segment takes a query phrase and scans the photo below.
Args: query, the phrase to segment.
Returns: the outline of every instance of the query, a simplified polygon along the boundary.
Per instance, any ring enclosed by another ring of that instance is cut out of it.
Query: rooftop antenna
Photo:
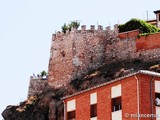
[[[98,20],[97,23],[97,28],[99,24],[98,25]]]
[[[54,33],[55,33],[56,35],[57,31],[56,29]]]
[[[147,15],[147,21],[148,19],[148,11],[146,11]]]

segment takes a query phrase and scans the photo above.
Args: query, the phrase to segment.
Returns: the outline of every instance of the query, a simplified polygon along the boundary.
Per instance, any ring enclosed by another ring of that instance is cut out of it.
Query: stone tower
[[[114,30],[110,30],[110,27],[108,27],[104,30],[103,31],[103,27],[99,25],[97,30],[95,30],[95,26],[93,25],[92,24],[90,30],[86,30],[86,26],[84,24],[82,27],[81,25],[81,30],[72,29],[70,32],[68,30],[65,34],[61,32],[57,32],[57,33],[52,35],[52,41],[50,53],[49,67],[48,74],[48,81],[50,85],[50,86],[57,87],[61,87],[62,85],[66,85],[70,80],[78,78],[86,74],[90,71],[95,69],[101,66],[105,63],[106,59],[106,44],[109,44],[110,41],[117,40],[117,37],[115,37],[117,34],[117,29],[116,25]]]

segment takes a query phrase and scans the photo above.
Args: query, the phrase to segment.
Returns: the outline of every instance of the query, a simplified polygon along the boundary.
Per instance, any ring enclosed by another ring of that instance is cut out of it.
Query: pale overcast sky
[[[43,70],[48,70],[49,55],[50,51],[51,35],[56,31],[61,30],[61,26],[65,23],[68,23],[73,20],[80,20],[82,24],[86,24],[88,28],[92,24],[97,25],[97,22],[105,27],[105,26],[112,25],[119,23],[123,23],[133,18],[147,19],[146,11],[148,11],[149,20],[155,18],[153,11],[160,9],[160,0],[96,0],[0,0],[0,57],[1,55],[0,64],[1,83],[0,90],[0,113],[4,110],[7,105],[15,105],[27,98],[28,87],[30,75],[39,73]]]

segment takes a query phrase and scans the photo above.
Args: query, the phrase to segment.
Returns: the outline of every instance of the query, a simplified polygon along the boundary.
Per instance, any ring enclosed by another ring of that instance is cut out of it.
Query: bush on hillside
[[[134,18],[124,24],[119,25],[118,28],[119,28],[119,32],[124,32],[133,30],[138,29],[143,33],[154,33],[158,32],[159,29],[156,27],[150,24],[145,21],[138,19]]]

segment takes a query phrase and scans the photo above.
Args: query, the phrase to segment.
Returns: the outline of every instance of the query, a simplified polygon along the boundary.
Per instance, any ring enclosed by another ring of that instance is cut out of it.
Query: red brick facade
[[[155,34],[146,36],[141,36],[141,37],[136,39],[136,45],[137,51],[146,50],[148,50],[158,48],[160,47],[160,33]]]
[[[128,32],[119,33],[118,37],[121,39],[126,39],[136,37],[140,34],[138,33],[140,33],[138,29],[137,30],[127,31]]]
[[[159,48],[160,46],[160,33],[154,34],[143,36],[141,36],[137,38],[137,37],[140,33],[139,30],[132,30],[134,31],[129,31],[121,33],[119,33],[118,37],[123,40],[125,39],[134,38],[134,37],[136,38],[135,42],[136,46],[136,50],[139,51],[149,50]]]
[[[158,75],[152,74],[154,75],[150,74],[149,75],[138,72],[127,77],[125,77],[118,79],[112,81],[114,82],[106,83],[98,87],[92,88],[80,93],[76,93],[75,95],[69,96],[64,99],[65,106],[67,107],[67,102],[74,99],[76,100],[76,120],[90,120],[90,94],[96,92],[97,92],[97,120],[112,120],[111,99],[111,88],[115,86],[120,84],[121,85],[121,89],[122,95],[121,93],[122,109],[122,120],[137,120],[139,119],[136,117],[129,117],[126,115],[137,114],[156,114],[155,105],[155,84],[154,86],[155,80],[160,82],[160,75],[159,73],[157,78],[156,76]],[[151,117],[146,117],[148,118],[141,117],[139,120],[152,120]],[[153,118],[153,120],[156,120],[156,118]],[[65,111],[68,111],[67,110],[65,107]],[[153,109],[152,111],[152,107],[153,105]],[[66,112],[66,116],[67,116],[67,112]]]

